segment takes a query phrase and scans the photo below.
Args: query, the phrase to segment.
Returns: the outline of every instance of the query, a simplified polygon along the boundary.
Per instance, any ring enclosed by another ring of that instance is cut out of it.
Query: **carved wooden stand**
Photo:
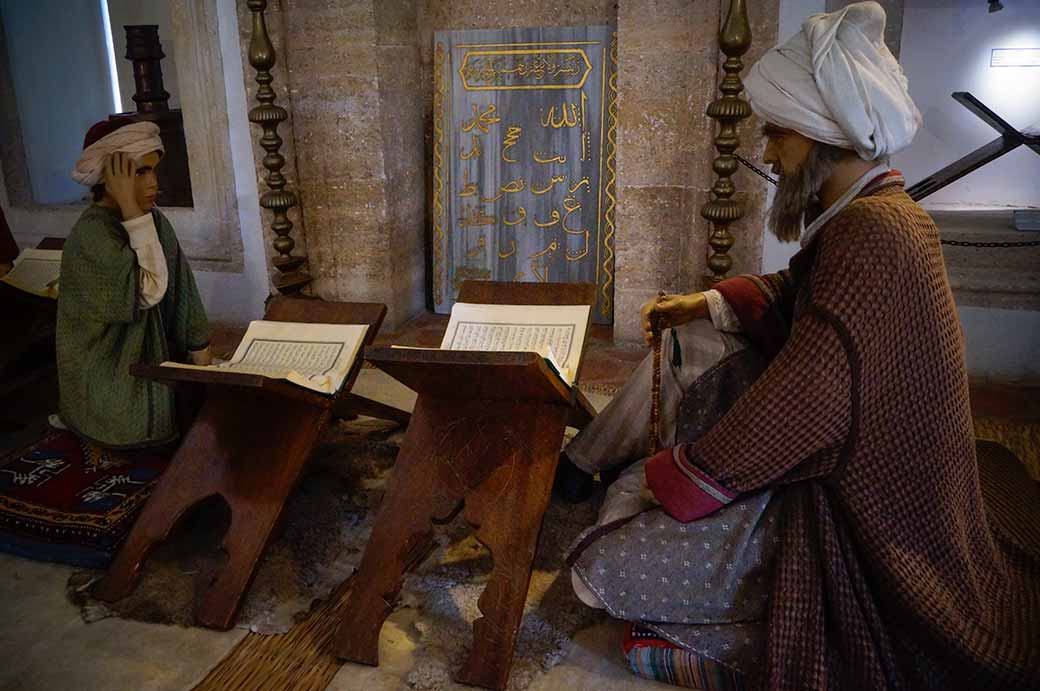
[[[4,316],[4,335],[0,340],[0,394],[5,395],[31,383],[40,375],[41,371],[54,365],[54,345],[57,305],[57,300],[24,292],[7,284],[0,283],[0,311]],[[61,250],[64,244],[64,238],[44,238],[38,245],[36,249]],[[26,358],[34,361],[27,364]]]
[[[151,365],[134,365],[131,373],[170,382],[191,382],[206,385],[206,401],[104,578],[93,591],[100,600],[115,601],[129,594],[137,584],[143,562],[158,543],[166,539],[188,510],[203,500],[219,494],[228,503],[232,519],[223,541],[229,559],[202,596],[195,619],[200,625],[221,629],[230,629],[270,535],[281,514],[285,502],[325,425],[335,412],[370,403],[376,409],[407,420],[407,414],[348,393],[363,363],[359,357],[337,396],[326,396],[286,382],[253,375],[164,368]],[[371,344],[387,311],[385,305],[368,303],[333,303],[316,300],[277,298],[268,306],[266,320],[370,325],[365,342]]]
[[[538,355],[527,353],[440,352],[379,348],[366,350],[366,358],[420,394],[370,539],[347,599],[334,651],[341,659],[378,666],[378,634],[401,587],[403,573],[425,555],[431,543],[433,525],[451,519],[460,509],[478,538],[491,551],[494,565],[490,579],[477,604],[483,616],[474,623],[474,646],[456,679],[461,683],[502,690],[507,683],[543,514],[549,499],[565,426],[583,426],[595,413],[578,391],[568,389]],[[465,283],[459,296],[461,302],[528,304],[595,304],[595,285]]]

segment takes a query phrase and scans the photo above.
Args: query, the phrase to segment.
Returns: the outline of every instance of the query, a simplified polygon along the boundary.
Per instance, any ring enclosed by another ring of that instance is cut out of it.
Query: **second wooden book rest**
[[[0,311],[3,315],[4,325],[4,335],[0,342],[0,396],[32,382],[44,368],[53,367],[55,358],[54,349],[55,328],[57,311],[57,300],[24,292],[6,283],[0,283]],[[64,238],[45,238],[37,245],[37,249],[62,250],[64,243]]]
[[[457,678],[459,682],[499,690],[506,686],[527,593],[541,523],[549,498],[566,425],[582,427],[595,412],[576,388],[568,388],[539,355],[532,353],[500,353],[368,348],[365,358],[419,393],[417,403],[370,538],[348,594],[335,645],[339,658],[377,666],[379,633],[401,587],[404,572],[428,553],[434,524],[451,519],[460,509],[478,538],[490,551],[494,562],[490,579],[477,604],[483,616],[474,623],[473,647]],[[466,282],[460,291],[459,302],[494,304],[595,304],[596,286],[589,284],[557,284]]]
[[[155,546],[166,539],[189,509],[211,496],[222,496],[231,510],[231,521],[222,543],[229,557],[201,598],[196,614],[196,623],[218,629],[230,628],[264,549],[288,497],[327,422],[339,414],[358,413],[407,422],[408,413],[349,393],[363,363],[360,352],[338,395],[327,396],[281,380],[256,375],[140,365],[133,366],[131,373],[172,383],[194,383],[206,386],[205,402],[103,580],[94,588],[94,596],[110,602],[127,596],[136,585],[144,561]],[[386,305],[370,303],[338,303],[319,300],[281,297],[271,300],[264,319],[271,321],[369,325],[364,344],[372,344],[386,313]]]

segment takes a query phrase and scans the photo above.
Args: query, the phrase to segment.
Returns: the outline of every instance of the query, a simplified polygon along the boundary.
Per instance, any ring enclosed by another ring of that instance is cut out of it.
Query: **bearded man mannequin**
[[[165,360],[183,360],[198,364],[210,364],[208,320],[190,268],[168,220],[154,205],[158,190],[155,171],[164,150],[156,124],[112,119],[95,124],[86,135],[83,152],[71,176],[78,182],[92,188],[94,202],[77,220],[63,248],[56,334],[61,416],[57,423],[96,443],[113,448],[132,448],[158,445],[175,440],[179,433],[174,395],[169,385],[131,376],[129,366],[139,362],[157,364]]]
[[[664,335],[661,453],[641,461],[649,413],[650,363],[645,361],[607,409],[564,452],[576,467],[590,474],[631,464],[609,490],[597,525],[579,538],[569,558],[579,599],[639,625],[625,645],[636,673],[703,688],[836,689],[933,689],[1040,688],[1040,530],[1023,534],[1013,525],[1040,525],[1035,483],[1013,488],[1024,497],[987,506],[980,485],[960,328],[934,223],[904,192],[902,176],[888,167],[886,157],[909,143],[920,122],[900,68],[883,43],[885,13],[877,3],[866,2],[810,18],[792,40],[764,56],[745,79],[749,102],[766,124],[766,160],[781,179],[769,226],[782,239],[801,238],[802,249],[783,273],[731,278],[704,293],[664,297],[643,307],[644,330],[655,312],[672,328]],[[753,379],[724,415],[706,413],[730,369]],[[1028,493],[1035,494],[1032,519],[1022,515]]]

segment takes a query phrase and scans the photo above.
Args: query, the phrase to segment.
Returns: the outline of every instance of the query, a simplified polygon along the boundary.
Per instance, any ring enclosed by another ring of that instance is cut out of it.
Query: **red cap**
[[[87,132],[84,139],[83,149],[87,148],[101,139],[122,127],[133,123],[134,119],[124,116],[112,116],[111,118],[95,123]]]

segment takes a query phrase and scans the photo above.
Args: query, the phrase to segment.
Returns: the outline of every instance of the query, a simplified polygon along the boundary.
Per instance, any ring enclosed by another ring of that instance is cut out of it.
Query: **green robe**
[[[157,364],[167,360],[183,360],[189,350],[203,349],[208,343],[209,325],[191,269],[169,222],[159,210],[151,211],[168,266],[168,287],[160,303],[146,310],[139,307],[139,265],[117,210],[95,205],[85,210],[72,229],[63,249],[56,333],[61,418],[69,428],[88,439],[109,447],[126,448],[163,444],[178,437],[174,395],[170,386],[129,374],[130,365],[140,362]]]

